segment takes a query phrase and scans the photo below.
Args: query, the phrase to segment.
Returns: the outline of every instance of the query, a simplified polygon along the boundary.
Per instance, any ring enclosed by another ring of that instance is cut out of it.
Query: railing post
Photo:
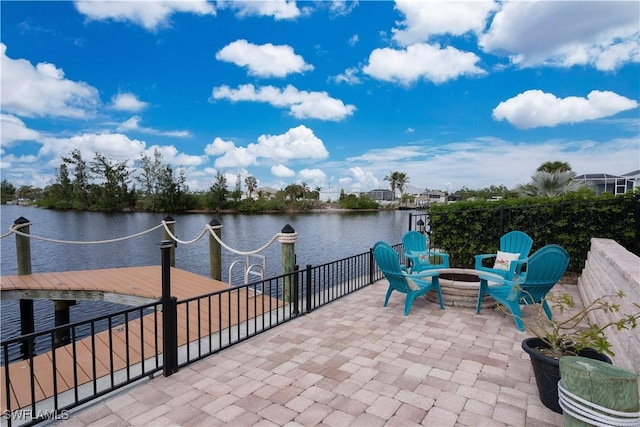
[[[502,236],[504,233],[504,207],[502,206],[500,206],[499,211],[499,234],[497,235]]]
[[[408,231],[412,231],[412,214],[410,211],[409,216],[409,222]]]
[[[162,278],[163,340],[163,373],[165,377],[177,372],[177,319],[177,299],[171,296],[171,280],[170,276],[171,268],[171,250],[174,246],[172,240],[163,240],[160,245],[162,257]]]
[[[217,239],[211,234],[209,236],[209,252],[210,274],[210,278],[215,280],[222,281],[222,255],[221,245]],[[217,219],[212,219],[209,223],[215,234],[220,240],[221,236],[222,226]]]
[[[173,241],[173,239],[167,230],[165,228],[164,239],[165,241],[168,240],[172,241],[173,245],[170,252],[170,263],[172,267],[175,267],[175,247],[177,243]],[[174,226],[175,228],[175,221],[173,217],[168,216],[164,218],[167,227],[171,234],[175,235]]]
[[[17,275],[30,275],[32,271],[30,244],[30,237],[16,234]],[[34,312],[33,299],[19,299],[20,312],[21,334],[24,335],[35,332]],[[22,216],[14,221],[15,228],[24,234],[30,234],[30,221]],[[30,357],[33,347],[34,342],[30,343],[26,341],[21,344],[21,353],[24,359]]]
[[[306,282],[305,280],[306,286],[306,312],[309,313],[312,311],[312,277],[311,275],[312,271],[312,267],[309,263],[306,267]]]
[[[295,267],[294,280],[295,284],[293,288],[293,313],[296,315],[300,314],[299,309],[299,267],[297,264]]]
[[[293,273],[295,269],[295,242],[297,239],[297,235],[294,229],[288,223],[282,230],[279,238],[282,248],[282,274],[285,275],[284,280],[283,298],[287,302],[291,301],[292,279],[291,273]]]
[[[374,267],[375,261],[373,252],[373,248],[369,248],[369,284],[375,283],[374,282]]]

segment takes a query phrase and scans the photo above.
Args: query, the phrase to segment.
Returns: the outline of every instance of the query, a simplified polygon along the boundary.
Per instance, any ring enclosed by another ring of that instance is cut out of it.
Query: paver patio
[[[521,340],[531,335],[517,330],[512,318],[497,310],[484,310],[477,316],[472,309],[449,307],[443,310],[422,297],[415,302],[409,316],[403,316],[404,296],[394,292],[387,307],[381,307],[388,283],[383,280],[308,314],[189,366],[169,377],[158,377],[142,382],[71,412],[69,420],[58,422],[66,427],[79,426],[163,425],[208,426],[228,425],[243,426],[323,425],[328,426],[559,426],[564,417],[545,408],[539,400],[530,362],[521,347]],[[554,291],[577,293],[574,285],[557,285]],[[535,309],[525,307],[525,317]]]

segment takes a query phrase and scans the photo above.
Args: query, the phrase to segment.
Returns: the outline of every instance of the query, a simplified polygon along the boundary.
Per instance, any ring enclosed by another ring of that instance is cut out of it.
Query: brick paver
[[[414,425],[443,426],[562,425],[563,417],[545,408],[539,400],[530,364],[519,344],[528,334],[517,330],[512,319],[500,311],[485,309],[477,316],[472,309],[447,306],[445,310],[423,299],[415,302],[409,316],[403,316],[404,296],[394,292],[387,307],[381,307],[387,285],[384,280],[308,314],[186,367],[170,377],[155,377],[72,411],[64,426],[150,425],[259,426],[299,425],[352,426],[399,426]]]

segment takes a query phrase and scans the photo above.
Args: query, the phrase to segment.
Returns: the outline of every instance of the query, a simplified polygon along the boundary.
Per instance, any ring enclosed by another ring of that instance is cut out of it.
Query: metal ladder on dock
[[[229,283],[233,286],[232,280],[234,267],[238,266],[243,269],[243,284],[247,284],[251,283],[250,277],[258,281],[264,281],[266,270],[266,256],[259,254],[250,254],[243,257],[245,258],[238,259],[232,262],[229,268]],[[255,291],[262,294],[262,291],[257,289],[257,285]],[[252,264],[252,258],[254,262]]]

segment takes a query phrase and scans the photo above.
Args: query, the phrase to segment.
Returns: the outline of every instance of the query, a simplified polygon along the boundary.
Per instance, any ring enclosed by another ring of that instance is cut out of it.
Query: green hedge
[[[431,245],[450,253],[452,267],[473,268],[475,254],[494,253],[498,250],[500,237],[511,230],[525,231],[534,241],[532,252],[548,244],[558,244],[566,249],[572,258],[568,270],[578,272],[583,270],[592,237],[613,239],[633,253],[640,256],[640,191],[617,196],[607,194],[599,197],[569,196],[553,198],[523,198],[494,202],[462,202],[445,205],[432,205],[428,212]]]

